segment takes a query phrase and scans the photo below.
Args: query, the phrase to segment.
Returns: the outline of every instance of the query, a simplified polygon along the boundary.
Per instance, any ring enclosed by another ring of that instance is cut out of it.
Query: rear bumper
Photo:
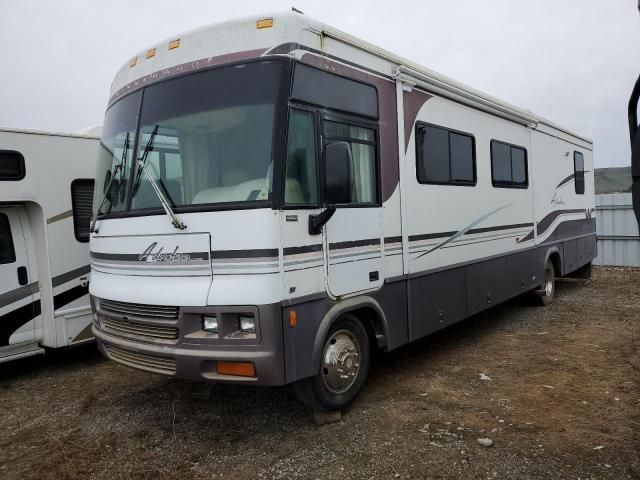
[[[192,342],[182,336],[172,345],[160,344],[115,335],[102,329],[94,322],[92,330],[100,349],[104,356],[119,363],[133,368],[190,380],[272,386],[285,384],[284,351],[282,341],[281,305],[259,306],[261,336],[257,344],[235,344],[231,342],[211,344]],[[251,362],[255,367],[255,377],[248,377],[218,374],[215,368],[218,361],[233,362]]]

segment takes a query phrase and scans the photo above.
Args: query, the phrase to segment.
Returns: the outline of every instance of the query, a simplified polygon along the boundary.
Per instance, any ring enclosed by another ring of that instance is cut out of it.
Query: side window
[[[528,188],[528,183],[527,152],[524,148],[493,140],[490,145],[491,151],[491,159],[492,183],[494,187],[509,188]]]
[[[285,203],[291,205],[314,205],[318,203],[316,151],[314,120],[314,114],[308,111],[292,109],[290,113],[285,172]]]
[[[475,142],[473,136],[439,127],[419,123],[416,127],[416,168],[418,182],[424,184],[446,184],[468,186],[476,185]]]
[[[338,122],[332,121],[323,121],[323,139],[327,143],[334,141],[343,141],[350,144],[352,156],[354,182],[352,200],[352,204],[373,204],[377,202],[376,135],[376,130]]]
[[[0,150],[0,181],[15,181],[22,180],[25,175],[25,164],[24,157],[18,151]]]
[[[12,238],[9,220],[6,214],[0,213],[0,264],[5,264],[14,263],[16,260],[14,246]]]
[[[575,184],[575,190],[576,194],[584,194],[585,190],[584,164],[584,157],[582,153],[574,151],[574,162]]]
[[[94,189],[94,179],[75,179],[71,185],[71,194],[73,218],[74,230],[75,238],[80,242],[88,242],[90,238],[90,225],[92,214],[92,204]]]

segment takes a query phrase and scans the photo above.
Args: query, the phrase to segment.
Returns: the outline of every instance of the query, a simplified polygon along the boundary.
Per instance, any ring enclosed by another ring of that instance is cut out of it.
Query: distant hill
[[[630,192],[632,183],[631,172],[631,167],[617,167],[615,168],[595,168],[595,186],[596,194],[624,192]]]

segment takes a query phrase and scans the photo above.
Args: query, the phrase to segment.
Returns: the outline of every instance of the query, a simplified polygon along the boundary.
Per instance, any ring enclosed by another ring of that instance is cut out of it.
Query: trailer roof
[[[72,132],[58,132],[41,130],[29,129],[20,129],[16,128],[0,127],[0,132],[11,133],[27,134],[31,135],[54,136],[60,137],[79,138],[84,139],[99,140],[100,136],[86,134],[82,133]]]

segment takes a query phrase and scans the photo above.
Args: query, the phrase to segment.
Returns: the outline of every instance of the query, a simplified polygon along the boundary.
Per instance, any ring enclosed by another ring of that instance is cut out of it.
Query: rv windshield
[[[146,147],[145,169],[162,189],[169,203],[179,211],[181,207],[205,206],[209,204],[228,204],[247,203],[264,204],[271,199],[273,163],[273,141],[277,102],[283,64],[278,61],[261,61],[209,70],[162,82],[145,88],[141,102],[136,158],[142,158]],[[101,160],[98,170],[104,180],[98,178],[97,186],[110,181],[108,172],[125,157],[128,163],[122,174],[124,183],[131,182],[130,188],[117,187],[120,196],[109,195],[105,204],[113,204],[111,211],[122,210],[120,198],[130,196],[130,210],[158,209],[163,207],[148,178],[131,169],[131,154],[123,154],[124,137],[130,125],[118,125],[102,143],[112,145],[109,159]],[[124,102],[134,103],[133,94],[117,102],[109,111]],[[137,114],[127,116],[135,125]],[[107,111],[105,129],[111,117]],[[104,205],[100,212],[107,213]]]

